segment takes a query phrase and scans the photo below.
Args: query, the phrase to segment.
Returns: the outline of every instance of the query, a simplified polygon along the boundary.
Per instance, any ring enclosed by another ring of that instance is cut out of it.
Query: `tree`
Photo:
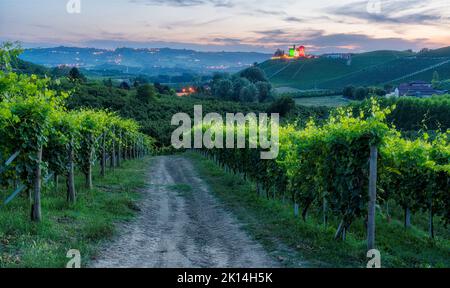
[[[251,84],[246,78],[242,78],[238,76],[233,78],[233,101],[239,101],[240,99],[240,95],[242,88],[243,88]]]
[[[343,90],[343,96],[347,98],[353,98],[355,90],[355,87],[351,86],[346,86]]]
[[[285,116],[291,111],[295,108],[295,102],[292,97],[288,96],[284,96],[279,98],[270,105],[267,111],[269,113],[279,113],[281,117]]]
[[[170,93],[170,87],[166,85],[162,85],[158,82],[154,83],[154,85],[157,90],[159,94],[164,94],[169,95]]]
[[[108,80],[104,80],[104,85],[109,88],[112,88],[113,87],[113,83],[111,78],[106,79]]]
[[[7,69],[5,70],[10,70],[11,68],[11,63],[17,60],[18,57],[23,51],[19,43],[17,42],[5,42],[0,45],[0,70]]]
[[[260,81],[255,84],[258,91],[258,99],[260,103],[265,102],[271,99],[272,95],[272,87],[270,83],[268,82],[264,82]]]
[[[358,100],[364,100],[368,95],[368,90],[364,87],[357,87],[355,91],[353,97],[353,99]]]
[[[233,83],[230,81],[232,80],[224,79],[222,80],[220,80],[217,85],[215,90],[216,96],[222,100],[233,100]]]
[[[386,93],[390,93],[394,90],[394,86],[391,84],[385,84],[384,87],[384,91],[385,89]]]
[[[277,49],[274,55],[276,57],[280,57],[284,56],[285,52],[283,50],[279,49]]]
[[[144,103],[148,103],[156,98],[156,90],[154,86],[149,84],[145,84],[137,87],[136,98],[140,101]]]
[[[78,68],[74,67],[69,71],[69,79],[71,79],[73,81],[77,81],[84,82],[86,79],[84,75],[80,72]]]
[[[255,83],[262,81],[263,82],[268,82],[268,80],[266,76],[264,71],[260,68],[256,66],[253,66],[246,69],[240,73],[240,76],[248,79],[250,82]]]
[[[255,85],[253,84],[249,84],[249,85],[241,89],[240,96],[240,101],[243,102],[256,102],[258,98],[258,91]]]
[[[119,86],[119,88],[126,90],[130,90],[131,88],[129,84],[125,81],[123,81]]]
[[[386,91],[384,89],[377,87],[369,87],[367,90],[368,95],[384,96],[386,95]]]

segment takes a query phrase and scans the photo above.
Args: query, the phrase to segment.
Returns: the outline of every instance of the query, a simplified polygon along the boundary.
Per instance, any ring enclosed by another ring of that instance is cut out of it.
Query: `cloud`
[[[288,33],[289,32],[279,29],[271,29],[273,30],[268,30],[254,31],[254,33],[258,34],[271,36],[278,35],[284,35]]]
[[[253,11],[256,12],[254,13],[265,15],[271,15],[275,16],[286,15],[287,13],[283,11],[270,10],[258,9],[257,9]]]
[[[181,21],[176,21],[168,23],[169,24],[160,25],[159,28],[161,28],[169,30],[173,30],[180,26],[185,27],[203,27],[203,26],[221,22],[229,18],[216,18],[214,19],[202,21],[198,21],[193,19],[189,19]],[[150,27],[153,25],[146,23],[148,24],[145,24],[146,27]]]
[[[260,38],[254,39],[254,41],[273,45],[283,49],[283,45],[301,44],[306,46],[312,51],[316,53],[341,52],[360,52],[389,49],[396,50],[401,50],[412,49],[417,50],[426,46],[428,39],[419,38],[411,40],[407,40],[400,38],[391,37],[387,38],[376,38],[361,34],[346,34],[342,33],[330,34],[325,34],[324,31],[316,30],[311,30],[300,33],[286,33],[278,35],[274,34],[267,34]]]
[[[329,14],[337,16],[344,16],[368,22],[391,24],[414,24],[418,25],[431,24],[444,21],[449,20],[449,16],[445,14],[446,10],[448,13],[448,4],[433,2],[429,0],[393,0],[389,1],[385,0],[380,0],[380,11],[371,11],[368,7],[368,1],[360,1],[337,7],[332,7],[326,10]]]
[[[284,21],[289,22],[303,23],[304,21],[305,20],[297,17],[291,17],[293,16],[284,18]]]
[[[230,8],[234,6],[233,2],[230,0],[130,0],[129,2],[131,3],[148,5],[149,6],[158,6],[162,5],[182,7],[186,7],[204,5],[212,5],[216,7],[225,7]]]
[[[223,44],[227,44],[227,45],[231,44],[233,45],[242,43],[243,39],[239,38],[224,37],[222,38],[218,37],[213,39],[213,42]],[[208,39],[203,39],[206,40],[210,40]]]

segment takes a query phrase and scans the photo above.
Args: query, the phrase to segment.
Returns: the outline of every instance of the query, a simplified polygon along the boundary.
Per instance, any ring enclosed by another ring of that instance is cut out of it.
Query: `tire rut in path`
[[[99,256],[91,263],[91,267],[184,267],[277,267],[278,265],[264,250],[260,244],[250,239],[248,235],[242,230],[237,222],[210,193],[206,184],[198,176],[189,160],[182,156],[161,156],[154,158],[153,163],[148,175],[148,186],[145,190],[139,205],[141,210],[133,221],[125,223],[120,227],[116,238],[102,246]],[[181,184],[189,185],[193,190],[183,192],[174,188]]]

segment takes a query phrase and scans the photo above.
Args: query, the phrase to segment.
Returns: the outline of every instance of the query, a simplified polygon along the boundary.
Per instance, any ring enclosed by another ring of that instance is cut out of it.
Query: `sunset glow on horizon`
[[[331,1],[308,1],[288,0],[275,2],[268,0],[107,0],[81,0],[81,14],[69,14],[66,10],[67,0],[48,0],[36,1],[14,0],[0,0],[0,41],[21,41],[25,47],[47,47],[61,45],[105,48],[126,47],[148,48],[157,47],[169,47],[193,49],[205,51],[260,51],[271,52],[278,48],[284,48],[292,44],[303,44],[313,53],[336,52],[359,52],[384,49],[401,50],[410,49],[417,50],[424,47],[433,48],[450,46],[450,8],[448,0],[392,0],[370,1],[349,0]]]

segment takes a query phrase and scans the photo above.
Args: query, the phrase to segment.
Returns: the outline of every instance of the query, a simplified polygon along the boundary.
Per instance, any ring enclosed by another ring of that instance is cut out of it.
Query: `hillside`
[[[350,66],[344,60],[323,58],[311,59],[304,59],[288,61],[282,60],[269,60],[259,65],[266,73],[272,83],[277,87],[291,87],[299,89],[341,89],[347,85],[382,85],[390,83],[394,84],[410,80],[419,80],[430,81],[434,71],[438,71],[441,78],[450,78],[450,47],[446,47],[421,53],[415,53],[404,51],[377,51],[358,54],[353,55]]]
[[[211,73],[216,71],[235,72],[251,65],[255,62],[262,62],[271,57],[267,54],[244,52],[200,52],[192,50],[163,48],[161,49],[140,49],[122,48],[111,50],[88,48],[64,47],[56,47],[54,48],[44,48],[26,49],[21,56],[21,59],[48,67],[53,67],[63,65],[76,66],[95,71],[118,71],[122,73],[139,74],[145,74],[151,76],[162,74],[173,75],[189,72],[194,73]]]

